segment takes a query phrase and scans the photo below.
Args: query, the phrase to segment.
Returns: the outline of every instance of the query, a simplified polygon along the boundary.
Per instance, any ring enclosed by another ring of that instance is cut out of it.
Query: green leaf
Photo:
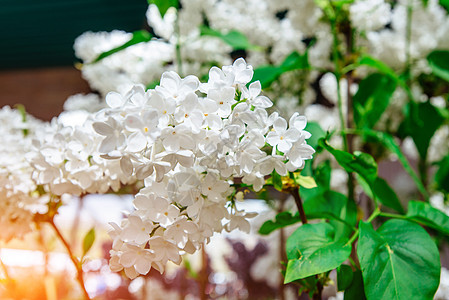
[[[400,81],[400,80],[397,74],[387,65],[381,61],[369,56],[365,55],[360,58],[359,62],[359,65],[366,65],[376,69],[382,73],[388,76],[396,81]]]
[[[307,51],[302,55],[300,54],[296,51],[295,51],[285,58],[280,67],[284,73],[285,72],[292,71],[292,70],[305,69],[309,68],[310,66],[308,62],[308,55]]]
[[[441,266],[437,247],[425,230],[418,225],[408,221],[392,219],[382,225],[376,232],[370,223],[361,222],[359,227],[360,233],[357,252],[361,267],[366,295],[368,300],[387,299],[432,299],[439,285],[440,271]]]
[[[146,90],[153,89],[160,84],[160,80],[156,80],[146,85]]]
[[[388,149],[393,153],[396,154],[405,171],[407,172],[415,183],[422,195],[426,198],[428,198],[428,193],[422,182],[410,164],[405,156],[402,152],[399,146],[394,139],[390,134],[384,132],[380,132],[368,129],[364,129],[363,134],[368,137],[373,138],[384,145]]]
[[[435,75],[447,81],[449,81],[449,51],[445,50],[436,50],[432,52],[427,56],[427,60],[432,71]],[[449,1],[445,1],[448,2],[449,5]]]
[[[364,300],[366,299],[363,282],[362,273],[360,270],[356,270],[353,274],[353,278],[351,283],[349,287],[345,290],[344,295],[344,300]]]
[[[279,78],[279,77],[283,72],[282,68],[274,66],[269,65],[265,65],[257,68],[254,70],[253,81],[260,81],[262,88],[264,89],[270,86],[273,82]]]
[[[448,14],[449,12],[449,0],[439,0],[439,4],[445,9]]]
[[[386,206],[393,209],[402,214],[406,213],[398,197],[394,191],[385,180],[379,177],[374,181],[372,188],[374,193],[381,203]]]
[[[447,155],[439,162],[437,164],[439,167],[436,173],[435,174],[434,179],[437,185],[437,188],[442,191],[446,193],[449,193],[449,155]]]
[[[322,147],[328,151],[334,156],[337,161],[346,171],[351,172],[355,172],[361,176],[369,183],[373,182],[377,177],[377,165],[373,157],[369,154],[357,151],[353,154],[343,151],[335,149],[327,143],[325,139],[321,138],[318,143]]]
[[[363,184],[363,183],[359,181],[365,192],[371,199],[375,197],[384,205],[395,210],[396,211],[402,214],[405,214],[405,211],[399,199],[394,191],[383,178],[377,177],[375,181],[368,187]]]
[[[219,38],[224,42],[233,48],[233,50],[259,49],[250,43],[247,38],[244,34],[238,31],[234,30],[224,33],[203,25],[200,28],[200,35],[205,36],[213,36]]]
[[[91,248],[95,240],[95,229],[93,228],[91,228],[87,233],[84,238],[83,241],[83,253],[82,257],[84,257],[86,254]]]
[[[174,7],[177,9],[179,6],[178,0],[148,0],[148,4],[155,4],[158,8],[162,18],[163,18],[166,13],[170,7]]]
[[[330,189],[331,173],[331,169],[330,160],[326,160],[322,162],[316,167],[316,168],[313,175],[318,186],[322,187],[321,188],[329,190]]]
[[[315,224],[306,224],[300,227],[288,238],[286,246],[288,260],[284,284],[313,275],[329,271],[338,267],[348,258],[351,252],[351,244],[347,244],[345,240],[334,241],[335,231],[332,225],[325,223],[319,223]]]
[[[307,124],[304,130],[309,132],[310,134],[311,132],[311,137],[307,140],[307,144],[311,146],[312,148],[316,149],[318,145],[318,142],[320,138],[324,138],[326,135],[326,133],[317,122],[307,122]]]
[[[146,42],[150,41],[152,37],[150,33],[145,30],[134,31],[132,36],[131,40],[130,40],[123,44],[108,51],[102,53],[92,62],[95,63],[113,54],[123,50],[129,47],[142,42]]]
[[[336,239],[339,239],[343,237],[347,237],[352,233],[356,223],[357,215],[357,209],[354,202],[350,202],[346,196],[337,192],[329,190],[325,190],[317,193],[312,197],[304,199],[304,210],[308,219],[330,219],[330,224],[334,225]]]
[[[303,176],[299,173],[295,173],[294,175],[294,179],[297,184],[302,187],[309,189],[317,187],[317,185],[313,177],[309,176]]]
[[[343,264],[337,268],[337,287],[338,291],[342,291],[347,289],[351,284],[353,279],[353,273],[352,268],[348,265]]]
[[[429,102],[419,103],[410,102],[408,108],[408,112],[403,125],[406,129],[406,134],[412,137],[421,158],[425,160],[427,156],[427,153],[431,138],[432,138],[436,130],[440,127],[444,120],[443,116],[441,116],[440,111],[437,109]]]
[[[272,174],[272,181],[273,185],[278,191],[282,191],[283,187],[282,177],[275,171],[273,171]]]
[[[294,215],[292,215],[292,213],[288,211],[284,211],[277,214],[274,221],[270,220],[269,220],[265,222],[264,223],[259,230],[259,233],[263,235],[267,235],[276,230],[296,223],[301,221],[298,212]]]
[[[266,65],[258,67],[254,71],[253,82],[259,80],[261,83],[262,88],[267,88],[275,81],[284,73],[294,70],[302,69],[306,69],[310,68],[308,61],[308,56],[307,51],[302,55],[295,51],[294,51],[282,62],[280,66],[270,65]]]
[[[310,219],[315,219],[330,218],[334,219],[341,220],[341,213],[343,209],[347,204],[347,197],[340,193],[333,191],[328,190],[318,194],[314,197],[307,199],[304,203],[304,209],[306,216]],[[349,225],[350,228],[355,225],[355,221],[354,223]]]
[[[449,217],[443,212],[433,207],[429,204],[424,202],[418,201],[409,201],[408,208],[407,217],[412,220],[420,223],[424,225],[437,230],[449,236]]]
[[[373,128],[374,126],[380,118],[382,114],[388,106],[391,97],[396,88],[396,82],[386,75],[376,73],[370,75],[361,81],[357,92],[353,98],[354,120],[358,128]]]

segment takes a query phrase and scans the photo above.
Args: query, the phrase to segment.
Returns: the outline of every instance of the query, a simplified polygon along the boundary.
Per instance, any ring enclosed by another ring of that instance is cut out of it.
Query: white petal
[[[123,173],[128,177],[132,175],[133,169],[133,165],[129,156],[123,156],[120,161],[120,166]]]
[[[147,274],[150,270],[152,261],[147,258],[141,257],[140,257],[136,260],[135,267],[136,271],[141,274],[143,275]]]
[[[139,152],[143,150],[146,147],[147,143],[146,137],[139,131],[133,133],[129,135],[127,142],[127,150],[131,152]]]
[[[258,96],[260,94],[261,90],[261,85],[260,81],[255,81],[249,85],[249,92],[251,97],[254,98]]]
[[[128,115],[125,120],[125,125],[127,129],[131,128],[132,129],[142,129],[144,126],[142,120],[138,116],[132,115]]]
[[[120,258],[119,262],[126,268],[133,266],[136,261],[137,256],[136,255],[134,252],[130,251],[125,251],[120,257]]]
[[[268,108],[272,106],[273,104],[271,100],[267,97],[265,96],[260,96],[256,98],[255,98],[253,102],[252,103],[254,106],[264,108]]]
[[[177,73],[173,71],[168,71],[170,72],[164,72],[161,77],[161,80],[160,85],[164,87],[168,90],[172,92],[174,92],[178,90],[179,82],[180,84],[181,79]]]
[[[113,133],[114,129],[109,125],[103,122],[96,122],[92,124],[93,129],[99,134],[105,136],[110,135]]]
[[[110,108],[117,108],[123,105],[124,100],[121,94],[120,94],[116,92],[109,92],[106,96],[106,102]]]
[[[107,153],[115,149],[116,145],[116,141],[117,142],[115,138],[111,136],[107,136],[101,143],[99,148],[99,152],[102,153]]]
[[[198,89],[200,81],[199,80],[196,76],[190,75],[189,75],[182,80],[182,85],[184,89],[188,92],[189,91],[195,91]]]
[[[281,117],[279,117],[274,121],[273,125],[273,129],[274,128],[276,132],[281,133],[283,133],[287,128],[287,123],[285,119]]]

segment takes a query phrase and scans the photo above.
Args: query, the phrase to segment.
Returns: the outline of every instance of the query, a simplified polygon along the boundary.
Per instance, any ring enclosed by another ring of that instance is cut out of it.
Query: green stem
[[[343,131],[342,138],[343,138],[344,150],[348,152],[348,146],[346,133],[343,132],[346,128],[344,115],[343,111],[343,104],[341,96],[341,90],[340,85],[341,77],[341,73],[339,61],[338,48],[339,41],[338,40],[338,35],[335,20],[330,20],[333,37],[333,41],[332,54],[333,60],[335,67],[334,74],[336,78],[337,84],[337,103],[339,115],[340,123],[341,130]]]
[[[396,214],[390,213],[381,212],[379,215],[379,216],[391,218],[404,219],[408,219],[408,217],[403,215]]]
[[[182,77],[183,71],[182,65],[181,48],[181,37],[179,21],[179,10],[177,10],[177,13],[175,22],[175,26],[176,40],[177,38],[176,45],[176,52],[177,70],[178,74]]]
[[[421,181],[423,184],[426,189],[428,184],[427,168],[427,162],[426,158],[420,158],[418,164],[418,168]]]
[[[381,214],[380,208],[378,207],[376,207],[376,208],[373,212],[371,216],[367,219],[367,222],[372,222],[375,218]]]
[[[406,43],[405,48],[406,54],[405,52],[406,58],[405,72],[406,76],[406,82],[409,87],[410,84],[410,75],[411,59],[411,55],[410,51],[411,47],[411,40],[412,20],[412,16],[413,8],[410,2],[407,6],[406,27]]]
[[[84,298],[90,300],[90,298],[85,287],[84,283],[82,265],[81,265],[79,260],[74,256],[69,244],[63,236],[61,232],[57,227],[52,218],[48,222],[54,230],[56,234],[64,246],[72,261],[77,271],[77,279],[84,295]]]
[[[373,212],[369,218],[367,220],[368,223],[373,221],[377,216],[381,215],[380,209],[377,207]],[[352,244],[357,238],[359,234],[359,229],[357,229],[346,244]]]

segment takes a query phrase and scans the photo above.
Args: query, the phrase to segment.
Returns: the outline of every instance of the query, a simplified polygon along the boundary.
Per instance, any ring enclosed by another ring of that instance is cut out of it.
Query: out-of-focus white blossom
[[[0,216],[0,240],[8,241],[13,238],[20,238],[32,229],[32,225],[34,213],[45,211],[44,202],[47,197],[42,197],[36,192],[37,186],[32,179],[33,168],[25,158],[28,153],[33,150],[32,139],[35,138],[43,126],[43,122],[37,120],[24,112],[5,106],[0,111],[0,157],[0,208],[2,212]]]

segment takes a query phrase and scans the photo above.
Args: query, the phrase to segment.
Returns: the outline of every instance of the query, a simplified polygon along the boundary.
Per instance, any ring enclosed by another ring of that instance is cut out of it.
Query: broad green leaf
[[[366,153],[355,151],[353,155],[347,152],[335,149],[327,143],[325,139],[323,138],[318,141],[319,145],[328,151],[334,156],[337,161],[346,171],[351,172],[355,172],[364,178],[369,183],[373,182],[377,177],[377,165],[372,156]]]
[[[437,188],[442,191],[446,193],[449,193],[449,155],[447,155],[439,162],[437,164],[439,167],[436,173],[435,174],[434,179],[437,185]]]
[[[315,170],[313,176],[314,177],[317,184],[319,186],[324,189],[330,189],[331,171],[331,169],[330,160],[325,160],[318,165]]]
[[[373,128],[374,126],[380,118],[382,114],[388,106],[391,97],[396,87],[396,82],[386,75],[375,73],[370,75],[361,81],[357,92],[353,98],[354,120],[358,128]]]
[[[292,213],[288,211],[284,211],[277,214],[274,221],[270,220],[269,220],[265,222],[264,223],[259,230],[259,233],[263,235],[267,235],[276,230],[296,223],[301,221],[301,220],[298,213],[294,215],[292,215]]]
[[[360,181],[360,178],[357,178],[365,192],[369,197],[373,199],[374,197],[378,200],[384,205],[395,210],[396,211],[404,215],[405,211],[399,199],[394,191],[383,178],[377,177],[373,183],[369,185],[365,182]]]
[[[427,156],[427,153],[431,138],[432,138],[436,130],[440,127],[444,120],[439,111],[429,102],[419,103],[410,102],[408,108],[406,118],[402,127],[406,130],[406,134],[412,137],[421,158],[425,160]]]
[[[238,31],[234,30],[232,30],[226,34],[221,37],[224,42],[225,42],[235,50],[255,49],[255,46],[251,45],[246,36],[242,33]]]
[[[384,132],[380,132],[368,129],[364,129],[363,134],[368,137],[373,138],[384,145],[388,149],[393,153],[396,154],[405,171],[407,172],[415,183],[422,195],[426,198],[428,198],[427,192],[422,182],[410,164],[405,156],[402,152],[399,146],[394,139],[390,134]]]
[[[370,223],[360,222],[359,228],[360,233],[357,252],[361,267],[366,295],[368,300],[389,299],[431,299],[438,288],[441,268],[439,254],[437,247],[425,230],[417,224],[404,220],[392,219],[382,225],[376,232]]]
[[[261,85],[263,89],[269,87],[283,72],[282,68],[274,66],[268,65],[264,66],[262,66],[257,68],[254,70],[253,81],[260,81]]]
[[[307,51],[302,55],[295,51],[285,58],[280,67],[283,71],[283,72],[292,71],[290,70],[306,69],[310,67],[310,66],[308,62],[308,55]]]
[[[295,182],[300,186],[309,189],[317,187],[317,185],[313,177],[309,176],[303,176],[299,173],[295,173],[294,176]]]
[[[427,56],[427,60],[432,71],[435,75],[447,81],[449,81],[449,51],[445,50],[436,50],[432,52]],[[449,1],[445,1],[448,2],[449,5]]]
[[[295,51],[294,51],[282,62],[280,66],[270,65],[266,65],[258,67],[254,71],[254,75],[252,81],[260,80],[262,88],[267,88],[284,73],[294,70],[302,69],[306,69],[310,68],[308,61],[308,56],[307,51],[302,55]]]
[[[344,295],[344,300],[364,300],[366,299],[363,282],[362,273],[360,270],[356,270],[353,274],[353,278],[351,283],[349,287],[345,290]]]
[[[314,189],[315,194],[304,199],[304,210],[308,219],[329,219],[331,224],[334,226],[336,238],[347,237],[351,234],[356,223],[357,213],[357,209],[354,202],[350,202],[346,196],[335,191],[319,189]]]
[[[340,291],[346,290],[351,284],[353,279],[353,273],[352,268],[348,265],[343,264],[337,268],[337,290]]]
[[[307,140],[307,144],[316,149],[318,145],[318,142],[320,138],[324,138],[326,135],[326,133],[317,122],[308,122],[304,130],[309,132],[310,134],[311,132],[311,137]]]
[[[409,201],[408,208],[407,217],[412,220],[437,230],[449,236],[449,217],[443,212],[433,207],[429,204],[424,202],[418,201]]]
[[[221,32],[206,26],[200,26],[200,34],[204,36],[213,36],[219,38],[224,42],[233,48],[233,50],[238,50],[255,49],[259,48],[250,43],[247,38],[244,34],[236,30],[232,30],[226,33]]]
[[[91,248],[95,240],[95,229],[93,228],[91,228],[87,233],[84,238],[83,241],[83,256],[82,254],[83,258],[86,254]]]
[[[445,9],[448,14],[449,12],[449,0],[439,0],[439,4]]]
[[[286,248],[288,261],[284,284],[313,275],[329,271],[338,267],[348,258],[351,252],[351,244],[346,244],[347,240],[334,241],[335,231],[333,226],[327,223],[319,223],[315,224],[306,224],[298,228],[287,240]]]
[[[148,0],[148,4],[155,4],[158,8],[162,18],[163,18],[166,13],[170,7],[173,7],[178,8],[179,6],[178,0]]]
[[[389,76],[390,77],[396,81],[400,81],[400,80],[396,73],[387,65],[381,61],[369,56],[366,55],[361,57],[358,63],[361,65],[366,65],[376,69],[382,73]]]
[[[282,191],[283,186],[282,179],[281,175],[280,175],[275,171],[273,171],[271,176],[273,185],[278,191]]]
[[[145,30],[134,31],[132,37],[130,40],[123,44],[108,51],[102,53],[92,62],[95,63],[113,54],[121,51],[129,47],[142,42],[146,42],[150,41],[152,37],[150,33]]]

